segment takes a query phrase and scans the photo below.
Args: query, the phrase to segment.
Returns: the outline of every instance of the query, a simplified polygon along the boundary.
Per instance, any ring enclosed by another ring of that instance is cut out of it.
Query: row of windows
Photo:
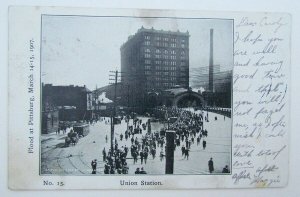
[[[163,56],[162,55],[158,54],[155,54],[155,58],[159,59]]]
[[[169,43],[165,42],[156,42],[156,46],[167,47],[169,47]]]
[[[172,71],[176,71],[176,67],[172,66],[173,67],[163,66],[155,66],[156,71],[157,70]],[[151,70],[151,66],[150,65],[146,65],[145,68],[145,70]]]
[[[157,76],[161,76],[162,77],[158,77],[154,78],[157,80],[161,80],[165,81],[163,80],[169,81],[167,80],[175,81],[176,79],[176,74],[177,73],[173,72],[166,71],[162,72],[157,71],[153,73]],[[144,75],[152,75],[152,72],[148,70],[147,69],[144,73],[146,74]]]
[[[155,54],[154,58],[155,57],[157,59],[162,59],[160,58],[164,59],[168,59],[175,60],[177,59],[177,56],[171,55],[172,56],[165,55]],[[151,54],[147,53],[145,53],[144,56],[146,58],[151,58]],[[181,61],[182,60],[185,60],[185,56],[180,56]]]
[[[167,54],[169,53],[173,55],[176,55],[176,51],[175,50],[171,50],[169,51],[165,49],[161,50],[162,49],[155,49],[155,53],[160,54],[162,53]],[[145,48],[145,53],[151,53],[151,49],[147,48]],[[183,56],[186,54],[184,50],[179,53]]]
[[[165,66],[155,66],[155,70],[159,70],[170,71],[176,71],[176,67],[172,66],[173,67]],[[151,66],[147,65],[145,66],[145,70],[151,70]],[[181,66],[180,71],[187,71],[187,68],[183,67],[182,68]]]
[[[169,56],[167,55],[162,55],[163,59],[169,59]]]
[[[169,61],[171,62],[167,61],[156,60],[155,63],[157,65],[167,65],[176,66],[176,61]],[[145,64],[149,65],[151,64],[151,60],[147,59],[145,60]],[[186,62],[182,61],[180,63],[181,66],[186,66]]]
[[[152,79],[156,81],[154,81],[150,80],[152,81],[147,81],[146,85],[148,86],[152,86],[156,83],[154,82],[158,83],[156,82],[161,83],[173,83],[177,82],[176,79],[177,78],[170,78],[167,80],[165,80],[165,78],[160,77],[156,77]]]
[[[176,62],[175,61],[171,61],[170,64],[171,66],[175,66],[176,64]]]
[[[156,77],[154,78],[156,82],[164,81],[166,82],[169,81],[167,82],[172,82],[176,81],[176,77],[167,77],[169,78],[163,77]],[[151,83],[150,81],[149,83]]]
[[[155,63],[157,65],[161,65],[163,62],[163,65],[167,65],[176,66],[176,61],[169,61],[171,62],[166,61],[156,60]]]
[[[158,46],[165,47],[169,47],[176,48],[178,46],[177,43],[170,43],[170,44],[167,42],[155,42],[155,45]],[[149,46],[150,46],[151,42],[150,41],[146,41],[145,40],[144,45]],[[186,44],[185,43],[181,43],[180,46],[180,47],[185,48],[186,46]]]
[[[176,75],[176,73],[174,72],[165,71],[163,72],[156,71],[155,74],[155,75],[162,76],[171,76],[175,77]],[[162,79],[167,80],[168,80],[168,77]],[[175,78],[174,79],[175,81]]]
[[[179,40],[176,38],[170,38],[170,39],[167,37],[156,36],[155,39],[155,40],[159,41],[163,41],[168,42],[170,40],[172,42],[176,42]],[[148,35],[145,35],[145,40],[149,40],[152,38]],[[180,39],[181,44],[182,43],[184,43],[187,41],[184,39]]]
[[[164,41],[168,42],[170,40],[172,42],[176,42],[177,40],[178,39],[174,38],[169,39],[168,37],[161,37],[159,36],[154,38],[156,39],[154,40],[161,41],[161,40]]]
[[[176,67],[172,66],[173,67],[161,66],[156,66],[155,69],[158,70],[165,70],[176,71]]]
[[[161,72],[157,71],[153,73],[156,75],[160,75],[161,77],[161,75],[166,76],[176,76],[176,73],[175,72],[163,71]],[[145,70],[145,75],[152,75],[152,72],[149,70]],[[165,78],[166,80],[168,79],[166,78]]]
[[[155,75],[162,76],[162,75],[165,76],[176,76],[176,73],[174,72],[167,72],[169,71],[161,72],[157,72],[159,71],[155,72]],[[166,80],[168,79],[166,78],[165,78]]]

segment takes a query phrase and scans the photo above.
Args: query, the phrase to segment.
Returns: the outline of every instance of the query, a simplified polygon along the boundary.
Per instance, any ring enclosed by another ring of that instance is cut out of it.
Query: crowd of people
[[[110,148],[107,152],[105,148],[102,150],[103,162],[105,162],[104,169],[104,174],[128,174],[129,169],[127,161],[132,159],[132,164],[137,165],[141,165],[143,166],[135,169],[135,174],[146,174],[146,173],[143,167],[147,162],[149,158],[154,159],[158,156],[161,162],[164,160],[166,153],[166,139],[164,129],[160,131],[151,131],[151,127],[149,118],[145,123],[142,119],[134,118],[131,126],[130,124],[124,132],[120,133],[119,137],[114,139],[114,147],[112,151]],[[160,110],[168,124],[169,129],[174,130],[176,134],[174,142],[174,148],[179,147],[181,151],[183,159],[189,160],[190,152],[193,146],[201,146],[204,151],[207,146],[207,138],[209,134],[207,130],[203,128],[203,121],[209,121],[208,114],[204,112],[200,113],[196,113],[188,110],[177,108],[164,108],[166,109]],[[214,168],[212,158],[208,162],[208,171],[213,174]],[[118,141],[127,141],[128,148],[126,145],[119,148]],[[222,173],[230,173],[227,165],[223,168]],[[169,117],[177,117],[176,120],[171,122]],[[107,135],[105,137],[106,144],[108,142]],[[124,118],[127,123],[128,119]]]
[[[129,168],[126,160],[128,152],[128,148],[126,146],[124,147],[119,148],[117,143],[116,142],[114,150],[113,148],[113,152],[110,148],[106,154],[106,152],[105,147],[102,152],[103,158],[104,163],[105,161],[104,170],[104,174],[128,174],[128,170]]]
[[[201,145],[201,140],[202,142],[202,146],[204,151],[205,150],[207,143],[206,144],[206,139],[208,135],[208,131],[207,130],[203,128],[203,113],[197,114],[193,112],[186,110],[175,108],[168,108],[167,112],[168,116],[173,116],[178,117],[176,121],[170,124],[169,127],[170,129],[176,131],[175,146],[181,146],[181,150],[183,158],[188,160],[189,158],[189,153],[191,149],[191,148],[195,143],[197,147],[198,146]],[[207,121],[209,117],[205,116],[205,120]]]
[[[102,150],[103,162],[105,162],[104,169],[104,174],[128,174],[129,166],[128,168],[127,159],[133,159],[133,163],[135,164],[138,162],[138,158],[140,158],[141,164],[146,164],[149,154],[154,155],[153,147],[148,144],[148,141],[143,138],[141,140],[137,138],[136,134],[141,134],[142,130],[146,130],[146,123],[142,123],[141,119],[136,118],[133,122],[133,125],[129,126],[127,130],[119,135],[119,140],[115,137],[113,150],[110,148],[107,152],[105,148]],[[124,140],[131,140],[130,155],[132,157],[128,157],[129,149],[126,145],[119,147],[119,141],[123,141]],[[142,167],[136,170],[135,174],[146,174]],[[105,138],[106,144],[108,141],[108,137],[106,134]]]
[[[176,121],[170,125],[170,129],[174,130],[176,131],[176,135],[175,146],[179,146],[183,143],[181,147],[182,156],[188,160],[189,158],[189,153],[196,140],[196,146],[200,145],[202,140],[202,147],[205,151],[207,144],[206,139],[208,136],[208,131],[203,128],[203,121],[209,122],[209,117],[207,111],[206,114],[202,111],[202,112],[197,114],[197,113],[186,110],[175,108],[169,108],[166,113],[170,114],[174,116],[178,117]],[[213,173],[214,169],[213,158],[208,161],[208,169],[209,173]],[[230,173],[228,165],[223,168],[222,173]],[[217,117],[214,117],[215,121],[217,121]]]

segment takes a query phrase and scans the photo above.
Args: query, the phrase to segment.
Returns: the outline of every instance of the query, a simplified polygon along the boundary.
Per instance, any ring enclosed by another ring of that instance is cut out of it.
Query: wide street
[[[64,147],[64,141],[67,134],[57,134],[53,133],[49,134],[43,134],[41,137],[41,174],[74,175],[92,175],[91,161],[97,158],[97,171],[96,175],[104,175],[104,164],[102,156],[102,151],[105,146],[107,152],[110,147],[110,123],[104,121],[98,122],[90,125],[90,133],[86,136],[79,139],[78,143],[74,146]],[[212,156],[214,163],[215,173],[220,173],[225,165],[231,166],[231,119],[227,117],[209,112],[209,122],[204,122],[204,127],[208,132],[208,137],[204,138],[207,142],[207,147],[203,151],[202,142],[203,138],[198,146],[196,140],[191,146],[189,159],[184,159],[180,150],[181,146],[177,147],[174,154],[174,174],[209,174],[208,169],[208,161]],[[161,148],[158,146],[155,159],[150,154],[146,164],[141,164],[140,158],[135,165],[129,152],[127,159],[129,170],[128,174],[134,174],[136,168],[143,167],[148,174],[165,174],[165,158],[161,159],[159,155]],[[125,132],[127,127],[127,123],[123,120],[121,124],[115,125],[115,137],[118,141],[119,147],[126,146],[130,148],[131,144],[130,139],[120,141],[120,134]],[[159,131],[164,125],[160,123],[151,123],[152,131]],[[142,136],[147,132],[144,129],[142,133],[134,135],[140,140]],[[148,118],[144,117],[138,117],[145,124]],[[132,118],[128,124],[132,125]],[[105,120],[110,120],[106,116]],[[108,137],[107,143],[105,137]],[[216,121],[214,117],[218,117]],[[195,112],[200,114],[200,111]]]

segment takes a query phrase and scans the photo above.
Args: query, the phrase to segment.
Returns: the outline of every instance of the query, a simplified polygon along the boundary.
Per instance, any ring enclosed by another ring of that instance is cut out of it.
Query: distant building
[[[227,92],[231,93],[232,77],[232,71],[221,71],[223,72],[218,72],[214,73],[214,92]]]
[[[42,128],[42,134],[46,134],[54,132],[57,132],[59,128],[59,111],[57,107],[48,99],[49,100],[44,100],[43,104],[42,105],[42,124],[41,122]]]
[[[209,91],[209,67],[205,67],[193,68],[191,70],[191,83],[191,87],[194,89],[204,88],[205,91],[203,93],[204,98],[207,102],[208,107],[209,106],[214,106],[230,108],[231,107],[231,103],[232,81],[232,70],[226,71],[220,71],[220,67],[219,65],[215,65],[212,81],[213,87],[213,92]]]
[[[213,80],[213,86],[214,90],[213,92],[209,91],[204,91],[203,94],[204,99],[207,101],[207,105],[209,106],[227,108],[231,108],[232,104],[232,100],[231,102],[232,96],[232,71],[224,71],[222,72],[214,73]]]
[[[203,88],[206,90],[208,90],[209,86],[209,67],[207,66],[205,67],[190,68],[190,86],[193,88]],[[219,72],[220,74],[220,64],[218,64],[213,66],[213,76],[218,75]],[[215,79],[214,82],[216,81]]]
[[[93,109],[95,114],[101,116],[110,116],[114,105],[113,98],[114,100],[114,85],[109,85],[98,88],[97,88],[92,92],[93,98]],[[117,87],[118,98],[120,96],[121,88],[121,87],[119,84]]]
[[[59,110],[59,121],[70,120],[81,120],[90,118],[92,107],[92,92],[84,86],[80,87],[81,86],[72,86],[74,85],[66,86],[54,86],[51,84],[42,84],[42,106],[47,112],[47,105],[50,105]]]
[[[147,93],[160,91],[176,87],[180,87],[188,89],[189,85],[189,33],[167,31],[151,29],[148,29],[141,27],[135,35],[129,37],[126,43],[121,46],[121,61],[122,83],[128,86],[128,92],[133,93],[133,98],[130,99],[138,106],[144,106]]]

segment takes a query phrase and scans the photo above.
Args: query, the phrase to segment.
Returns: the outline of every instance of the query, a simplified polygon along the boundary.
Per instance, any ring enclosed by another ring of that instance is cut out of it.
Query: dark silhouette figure
[[[210,158],[210,160],[208,162],[209,171],[211,174],[214,170],[214,166],[212,158]]]

